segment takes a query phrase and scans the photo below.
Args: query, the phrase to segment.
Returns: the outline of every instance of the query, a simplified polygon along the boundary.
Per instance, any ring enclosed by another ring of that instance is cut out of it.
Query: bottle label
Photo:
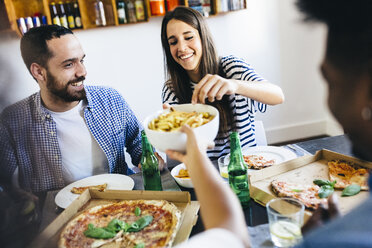
[[[121,9],[118,9],[118,17],[122,19],[126,18],[125,17],[125,11],[122,7]]]
[[[68,28],[68,24],[66,16],[64,16],[60,18],[60,21],[63,27]]]
[[[71,29],[75,28],[75,23],[74,18],[71,14],[69,17],[68,15],[68,24]]]
[[[136,14],[137,20],[141,21],[145,19],[145,16],[143,2],[141,1],[136,1],[135,4],[136,10]]]
[[[60,18],[56,16],[56,17],[53,18],[53,24],[61,26]]]
[[[75,17],[75,23],[77,28],[81,28],[82,26],[81,18],[79,17]]]

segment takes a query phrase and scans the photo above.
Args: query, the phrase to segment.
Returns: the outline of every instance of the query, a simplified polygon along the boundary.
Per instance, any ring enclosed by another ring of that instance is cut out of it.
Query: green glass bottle
[[[243,208],[249,207],[250,198],[249,185],[247,172],[247,168],[242,155],[240,143],[239,136],[237,132],[232,132],[230,135],[230,161],[228,165],[229,184],[233,191],[235,192],[239,199]]]
[[[146,190],[153,190],[162,191],[162,187],[158,160],[153,151],[153,149],[147,138],[146,134],[145,133],[143,129],[141,133],[142,141],[142,151],[141,162],[143,178],[144,188]]]

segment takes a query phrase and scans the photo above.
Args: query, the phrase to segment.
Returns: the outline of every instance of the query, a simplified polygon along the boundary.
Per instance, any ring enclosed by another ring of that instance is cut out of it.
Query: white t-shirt
[[[78,105],[72,109],[65,112],[55,112],[48,110],[56,124],[57,134],[58,141],[61,153],[63,169],[63,178],[67,184],[89,176],[106,173],[108,173],[108,162],[104,153],[90,132],[84,118],[84,108],[86,107],[86,103],[81,100]]]
[[[228,247],[235,248],[244,248],[242,241],[236,237],[233,233],[225,229],[219,228],[213,228],[198,234],[194,236],[187,241],[181,244],[176,246],[175,248],[204,248],[208,247],[219,248],[224,248]]]

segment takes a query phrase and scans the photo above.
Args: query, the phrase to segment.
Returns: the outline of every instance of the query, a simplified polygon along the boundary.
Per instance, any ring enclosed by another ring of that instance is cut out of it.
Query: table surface
[[[346,135],[342,135],[340,136],[328,137],[281,146],[296,153],[298,157],[309,154],[314,154],[317,150],[326,149],[353,156],[350,141]],[[47,193],[43,209],[40,230],[41,231],[57,217],[63,210],[55,205],[54,198],[58,191],[51,191]],[[248,226],[255,226],[268,223],[267,215],[265,207],[257,203],[252,199],[250,203],[250,207],[244,210],[246,222]],[[161,174],[163,190],[168,191],[189,191],[192,200],[198,200],[193,189],[185,188],[177,185],[177,184],[172,177],[169,170],[165,169]],[[141,172],[129,176],[134,180],[135,183],[134,190],[142,190],[143,186],[142,176]],[[204,227],[200,215],[198,220],[192,231],[191,236],[203,231]],[[213,163],[217,166],[216,162]]]

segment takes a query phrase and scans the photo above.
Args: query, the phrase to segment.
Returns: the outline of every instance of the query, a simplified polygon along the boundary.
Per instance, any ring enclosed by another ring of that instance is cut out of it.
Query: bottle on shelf
[[[67,17],[68,25],[70,29],[75,29],[75,20],[74,16],[72,3],[69,1],[68,0],[65,4],[66,13]]]
[[[246,164],[245,164],[241,149],[240,143],[239,136],[237,132],[232,132],[230,135],[230,161],[228,165],[228,176],[229,184],[232,189],[238,197],[243,208],[249,207],[250,197],[248,177]]]
[[[162,187],[158,160],[153,151],[152,145],[149,142],[146,135],[144,130],[143,129],[141,133],[142,143],[142,149],[141,162],[143,179],[144,187],[145,190],[156,190],[161,191]]]
[[[50,10],[52,19],[52,23],[56,25],[61,25],[60,19],[57,9],[55,2],[52,2],[50,5]]]
[[[130,23],[134,23],[137,22],[136,13],[135,7],[132,1],[130,0],[127,1],[127,6],[128,20]]]
[[[44,15],[42,16],[41,17],[41,25],[48,25],[47,21],[47,17]]]
[[[150,3],[151,15],[157,16],[155,15],[164,15],[165,13],[165,5],[164,0],[150,0]]]
[[[66,28],[69,28],[67,20],[67,16],[65,11],[64,6],[62,1],[59,1],[58,4],[59,14],[61,25]]]
[[[167,10],[167,11],[171,11],[176,8],[176,7],[180,5],[179,0],[166,0]]]
[[[41,26],[41,22],[39,16],[36,16],[36,15],[32,18],[33,20],[33,25],[34,27],[38,27]]]
[[[27,29],[28,32],[30,29],[34,27],[32,18],[30,17],[26,17],[25,20],[26,25]]]
[[[27,29],[25,21],[23,17],[19,18],[18,17],[17,22],[19,30],[23,36],[27,31]]]
[[[119,0],[118,2],[117,0],[117,8],[118,20],[119,24],[123,24],[127,23],[127,18],[125,10],[125,2],[123,0]]]
[[[83,28],[81,17],[79,6],[77,1],[76,0],[73,4],[73,9],[75,25],[76,28]]]
[[[104,6],[102,1],[100,0],[96,0],[96,2],[94,4],[95,8],[96,20],[96,26],[106,26],[106,20]]]
[[[142,0],[135,0],[134,5],[135,3],[136,15],[137,21],[143,21],[145,20],[145,16],[144,1]]]

